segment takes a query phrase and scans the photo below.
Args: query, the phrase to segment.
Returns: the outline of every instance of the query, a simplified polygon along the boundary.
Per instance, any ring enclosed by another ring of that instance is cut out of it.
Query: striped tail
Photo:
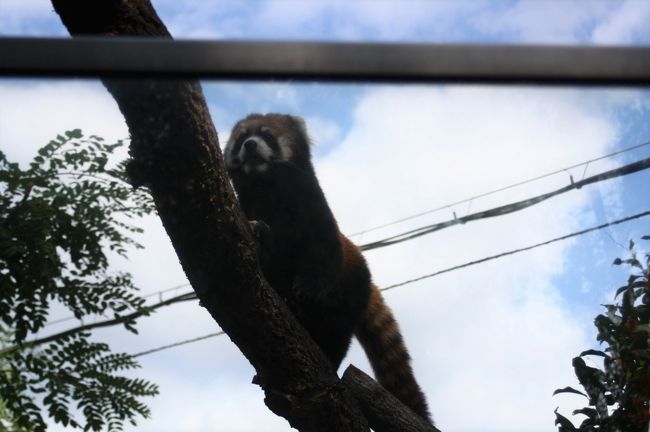
[[[410,363],[410,358],[402,337],[397,323],[377,287],[372,284],[368,308],[357,329],[356,336],[366,353],[378,382],[403,403],[423,418],[433,424],[428,408],[425,396],[416,381]]]

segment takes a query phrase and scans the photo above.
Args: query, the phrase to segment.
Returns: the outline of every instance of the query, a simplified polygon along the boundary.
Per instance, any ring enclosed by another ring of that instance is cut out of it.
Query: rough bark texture
[[[420,417],[370,377],[352,365],[345,370],[342,381],[358,401],[364,414],[367,419],[372,430],[379,432],[440,432],[438,429]]]
[[[367,431],[367,424],[356,403],[339,380],[325,357],[262,277],[248,225],[238,206],[224,168],[216,131],[211,120],[200,85],[195,81],[165,80],[104,80],[104,84],[113,96],[125,118],[132,138],[130,151],[134,159],[130,174],[135,181],[150,188],[159,214],[186,274],[203,305],[254,366],[266,396],[265,402],[272,411],[286,418],[292,426],[302,431]],[[72,35],[156,36],[171,37],[148,0],[52,0],[53,6]]]

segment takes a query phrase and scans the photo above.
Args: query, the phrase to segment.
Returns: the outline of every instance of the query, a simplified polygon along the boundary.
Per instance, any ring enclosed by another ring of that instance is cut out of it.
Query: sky
[[[650,156],[650,145],[566,171],[562,169],[650,140],[650,90],[642,88],[555,87],[455,85],[390,85],[347,83],[235,82],[204,81],[202,85],[223,147],[234,123],[249,112],[284,112],[303,116],[314,143],[314,161],[319,179],[343,232],[360,244],[426,225],[548,192],[581,178]],[[551,396],[556,387],[577,386],[570,360],[583,350],[597,347],[592,321],[627,278],[626,270],[610,265],[617,256],[625,257],[627,241],[650,234],[647,218],[399,287],[384,294],[399,323],[412,356],[416,376],[426,394],[437,426],[443,431],[552,431],[555,407],[567,415],[584,401],[571,395]],[[179,39],[260,39],[511,44],[650,45],[650,3],[646,1],[288,1],[220,1],[162,0],[152,2],[173,36]],[[647,171],[573,191],[511,215],[465,224],[366,254],[376,284],[383,287],[477,259],[534,244],[650,209]],[[287,431],[290,426],[263,406],[263,393],[250,382],[255,371],[227,337],[218,337],[141,357],[139,375],[160,385],[161,395],[147,401],[153,416],[128,431]],[[75,128],[113,140],[129,136],[116,104],[96,80],[0,79],[0,148],[12,160],[25,164],[58,132]],[[207,312],[192,302],[168,307],[139,322],[139,337],[115,328],[98,331],[94,336],[117,351],[133,353],[218,331]],[[138,238],[146,249],[133,251],[127,260],[112,258],[113,269],[130,271],[144,294],[184,284],[186,280],[159,221],[153,216],[141,220],[146,232]],[[0,0],[0,35],[67,37],[66,32],[46,0]],[[561,173],[459,204],[450,204],[554,171]],[[351,363],[371,372],[363,354],[355,342],[340,371]],[[368,229],[437,208],[443,209],[377,230]],[[189,290],[185,287],[152,297],[152,301]],[[49,332],[74,326],[72,321],[48,327]],[[53,321],[68,314],[56,307],[50,314]]]

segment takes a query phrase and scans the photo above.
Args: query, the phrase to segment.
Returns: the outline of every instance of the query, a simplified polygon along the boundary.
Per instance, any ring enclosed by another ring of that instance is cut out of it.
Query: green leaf
[[[573,432],[577,431],[577,430],[570,420],[558,413],[558,408],[556,408],[554,412],[556,416],[555,423],[555,425],[559,426],[559,431],[562,432]]]
[[[561,389],[558,389],[553,392],[553,395],[564,393],[572,393],[581,395],[586,397],[588,396],[584,393],[569,386],[568,386]]]
[[[617,297],[623,292],[629,289],[629,286],[627,285],[623,286],[622,286],[617,289],[615,294],[615,298]]]
[[[591,349],[581,352],[580,355],[581,357],[587,355],[593,355],[600,356],[605,358],[609,358],[609,356],[605,353],[603,351]]]

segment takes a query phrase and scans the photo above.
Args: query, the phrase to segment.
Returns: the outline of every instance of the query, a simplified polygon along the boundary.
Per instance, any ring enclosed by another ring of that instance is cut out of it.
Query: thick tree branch
[[[367,431],[366,422],[356,403],[339,380],[328,361],[262,276],[248,225],[239,208],[225,171],[216,133],[199,84],[194,81],[113,80],[103,79],[104,83],[116,101],[126,120],[132,138],[130,151],[135,161],[130,174],[136,181],[149,186],[159,214],[189,280],[201,302],[254,366],[266,395],[266,403],[274,412],[288,419],[292,426],[302,431]],[[137,35],[169,37],[169,33],[147,0],[52,0],[53,6],[72,35]]]
[[[341,380],[351,392],[358,401],[365,416],[368,420],[370,428],[377,432],[441,432],[437,428],[420,417],[369,376],[351,364],[346,370]]]

